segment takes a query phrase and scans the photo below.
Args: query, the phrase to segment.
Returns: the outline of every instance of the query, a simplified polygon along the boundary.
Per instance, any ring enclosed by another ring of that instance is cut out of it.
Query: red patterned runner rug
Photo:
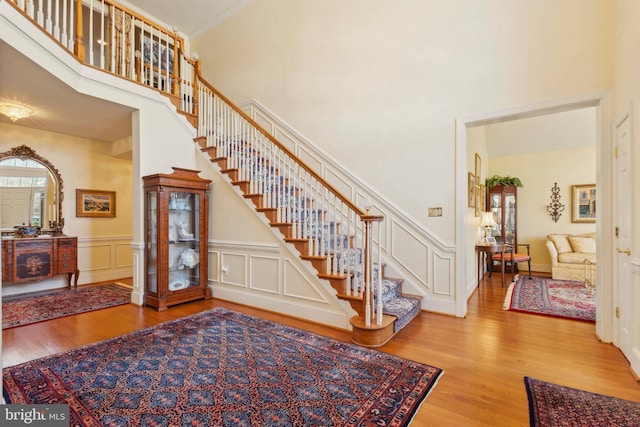
[[[595,322],[595,296],[589,293],[583,282],[559,280],[543,277],[520,275],[515,282],[511,284],[506,295],[503,309],[507,310],[545,315],[586,321]]]
[[[441,374],[441,369],[371,349],[361,347],[222,308],[217,308],[94,344],[4,369],[3,378],[5,400],[12,404],[69,404],[72,425],[165,426],[362,426],[366,425],[407,426]]]
[[[640,425],[640,403],[585,391],[546,382],[528,377],[523,377],[529,401],[530,427],[550,427],[554,426],[573,427],[613,426],[620,427],[636,427]]]
[[[75,288],[68,288],[34,294],[4,297],[2,305],[2,329],[7,329],[62,317],[130,303],[132,290],[115,284],[106,284],[108,285],[90,286]]]

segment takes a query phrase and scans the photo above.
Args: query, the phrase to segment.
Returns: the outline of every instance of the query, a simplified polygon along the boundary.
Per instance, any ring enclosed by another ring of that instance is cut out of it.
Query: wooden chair
[[[512,275],[512,282],[515,277],[515,273],[518,271],[517,264],[523,262],[528,262],[528,277],[531,278],[531,267],[530,244],[506,244],[510,249],[509,251],[505,251],[504,256],[504,261],[502,258],[502,254],[494,254],[492,257],[492,262],[500,262],[505,262],[505,270],[507,265],[511,265]],[[526,248],[526,254],[517,252],[519,247],[523,247]],[[490,274],[491,277],[492,268]]]

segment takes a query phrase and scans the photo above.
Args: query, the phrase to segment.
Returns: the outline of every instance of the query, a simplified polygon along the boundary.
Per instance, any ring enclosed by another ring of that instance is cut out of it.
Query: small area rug
[[[69,404],[73,426],[354,426],[406,426],[442,373],[441,369],[349,343],[339,341],[223,308],[216,308],[94,344],[3,369],[4,397],[9,404]]]
[[[588,293],[583,282],[557,280],[546,277],[538,277],[534,276],[530,278],[526,275],[520,275],[510,286],[506,294],[503,308],[507,310],[530,313],[595,322],[595,296]]]
[[[131,289],[113,284],[103,285],[61,289],[34,294],[10,296],[3,298],[2,309],[2,329],[7,329],[62,317],[130,303]]]
[[[640,426],[640,403],[585,391],[546,382],[528,377],[523,377],[529,401],[530,427],[591,427],[595,426],[636,427]]]

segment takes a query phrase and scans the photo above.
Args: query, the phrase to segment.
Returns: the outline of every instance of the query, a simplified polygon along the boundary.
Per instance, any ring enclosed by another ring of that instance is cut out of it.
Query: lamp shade
[[[492,227],[498,225],[494,218],[494,216],[493,212],[489,211],[487,212],[482,212],[481,214],[480,223],[479,225],[483,227]]]

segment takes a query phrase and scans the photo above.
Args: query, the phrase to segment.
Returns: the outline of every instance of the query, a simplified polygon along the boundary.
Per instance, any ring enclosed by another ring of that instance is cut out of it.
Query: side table
[[[504,287],[505,279],[505,252],[510,250],[508,245],[504,244],[479,244],[475,246],[477,255],[478,271],[478,286],[479,286],[481,277],[488,260],[492,258],[493,254],[497,253],[501,253],[501,269],[502,287]]]

